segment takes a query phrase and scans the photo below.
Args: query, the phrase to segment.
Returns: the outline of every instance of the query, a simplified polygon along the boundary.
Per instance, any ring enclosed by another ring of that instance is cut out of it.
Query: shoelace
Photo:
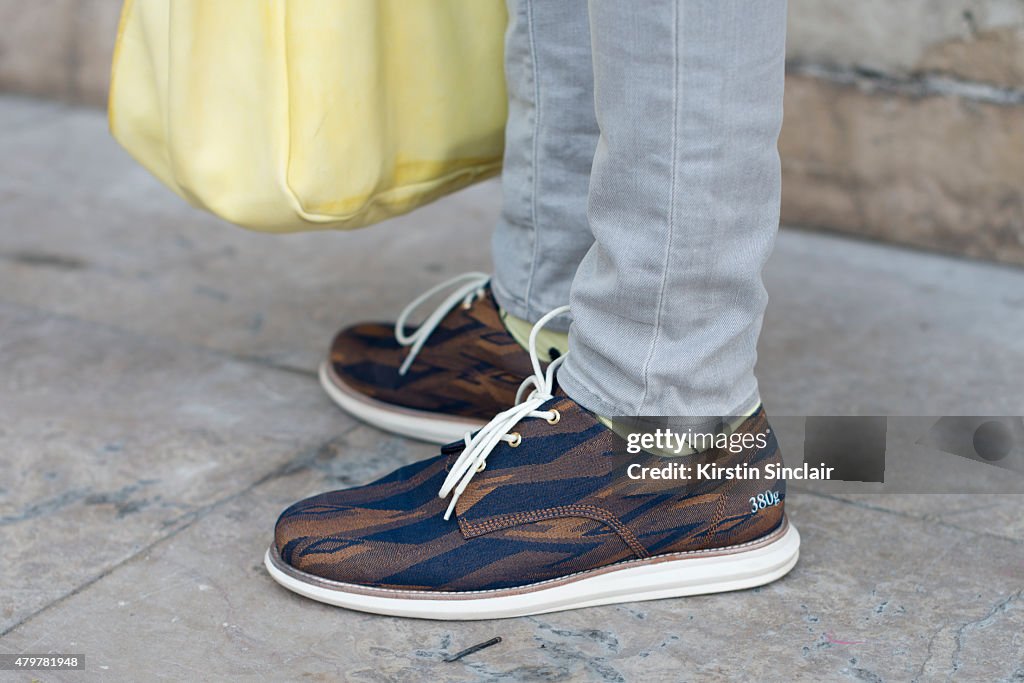
[[[546,372],[542,371],[536,347],[536,339],[539,332],[553,318],[569,311],[569,306],[563,306],[553,310],[541,318],[532,328],[529,339],[529,353],[534,374],[523,381],[518,390],[513,407],[496,415],[493,419],[475,433],[467,432],[464,438],[465,448],[452,467],[439,492],[441,499],[453,494],[443,519],[449,520],[459,498],[476,474],[485,468],[487,458],[499,442],[503,441],[517,448],[522,439],[520,433],[510,431],[517,423],[526,418],[542,418],[555,425],[560,419],[558,410],[542,411],[537,410],[542,404],[554,397],[553,392],[555,371],[568,356],[568,352],[549,363]],[[534,387],[524,399],[524,394],[530,387]]]
[[[399,374],[404,376],[431,334],[452,309],[461,301],[463,307],[469,308],[475,300],[484,296],[491,276],[478,272],[468,272],[441,283],[423,293],[407,305],[396,320],[394,332],[396,340],[400,345],[412,347],[399,369]],[[434,294],[460,284],[411,334],[406,334],[406,322],[409,316]]]

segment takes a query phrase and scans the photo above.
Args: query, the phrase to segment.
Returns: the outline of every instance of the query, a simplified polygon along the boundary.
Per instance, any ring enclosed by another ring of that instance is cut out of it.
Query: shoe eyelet
[[[483,471],[486,467],[486,460],[482,461],[476,466],[475,471],[478,473]]]
[[[507,442],[509,446],[515,448],[519,446],[522,440],[521,434],[517,432],[514,432],[509,435],[512,437],[512,441]]]
[[[561,415],[559,410],[555,409],[548,411],[554,414],[554,416],[546,420],[549,424],[553,425],[557,424],[560,420]]]

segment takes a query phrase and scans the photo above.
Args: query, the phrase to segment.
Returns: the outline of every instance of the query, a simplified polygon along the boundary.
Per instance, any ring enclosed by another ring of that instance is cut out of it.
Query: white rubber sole
[[[442,445],[461,440],[466,433],[479,429],[484,423],[463,418],[394,406],[368,397],[349,387],[333,373],[329,363],[325,362],[319,367],[319,377],[322,387],[334,402],[347,412],[365,422],[383,430],[416,439]]]
[[[517,617],[614,603],[631,602],[739,590],[763,585],[779,579],[791,570],[798,560],[800,539],[797,530],[786,521],[777,531],[757,541],[729,548],[681,553],[625,562],[604,568],[517,588],[467,592],[409,591],[368,587],[331,581],[302,572],[284,564],[273,545],[266,553],[265,565],[272,578],[287,589],[320,602],[359,611],[395,616],[443,620],[472,620]]]

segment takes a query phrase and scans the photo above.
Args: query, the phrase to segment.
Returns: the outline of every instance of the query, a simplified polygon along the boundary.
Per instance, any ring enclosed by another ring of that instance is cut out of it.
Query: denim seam
[[[530,58],[534,92],[533,115],[533,134],[531,152],[531,181],[530,214],[533,242],[530,269],[526,285],[525,300],[527,319],[532,315],[531,301],[533,281],[536,273],[539,247],[539,233],[537,217],[538,160],[538,142],[540,130],[541,101],[540,96],[539,74],[532,0],[525,2],[530,49]]]
[[[637,410],[637,414],[642,414],[648,397],[650,385],[649,376],[650,367],[656,352],[659,337],[669,270],[674,229],[676,185],[678,154],[679,80],[679,11],[678,4],[673,4],[673,43],[675,47],[673,57],[673,87],[672,92],[673,110],[671,155],[668,212],[668,238],[666,242],[663,270],[658,302],[655,316],[653,337],[650,349],[642,369],[643,391]]]

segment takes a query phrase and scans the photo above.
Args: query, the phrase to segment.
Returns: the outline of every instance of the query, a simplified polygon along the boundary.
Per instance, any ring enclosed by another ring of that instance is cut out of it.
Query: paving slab
[[[0,206],[8,224],[33,227],[0,235],[0,290],[4,299],[60,313],[266,361],[312,373],[323,358],[332,336],[345,322],[397,313],[411,298],[430,285],[467,269],[488,269],[483,242],[473,243],[476,259],[453,257],[450,263],[443,262],[444,245],[417,230],[414,253],[399,247],[405,240],[398,225],[351,235],[319,234],[269,238],[204,218],[191,224],[181,217],[194,214],[187,206],[170,215],[142,215],[123,209],[95,209],[86,205],[41,207],[32,196],[17,196]],[[463,237],[449,231],[450,254],[464,253],[470,248],[460,242]],[[409,253],[427,256],[409,264]]]
[[[213,503],[243,491],[300,454],[312,454],[327,438],[351,428],[353,421],[322,396],[313,379],[160,340],[133,335],[0,302],[0,407],[0,525],[6,543],[0,566],[4,580],[0,598],[0,633],[48,604],[96,579],[135,553],[174,530]]]
[[[765,404],[776,415],[891,415],[914,416],[1024,414],[1024,397],[1019,380],[1024,373],[1024,269],[917,252],[897,247],[794,230],[783,230],[764,274],[770,298],[759,348],[758,372]]]
[[[8,95],[0,95],[0,143],[16,137],[33,128],[43,121],[66,116],[71,109],[65,105],[54,101]],[[8,175],[5,169],[4,176]]]

